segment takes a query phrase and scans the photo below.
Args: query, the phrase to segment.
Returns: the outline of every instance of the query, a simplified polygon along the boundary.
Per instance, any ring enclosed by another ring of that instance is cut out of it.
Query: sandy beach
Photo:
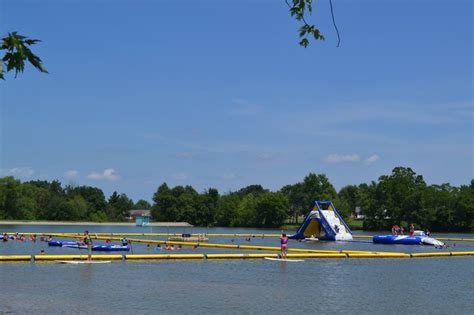
[[[82,226],[136,226],[135,222],[89,222],[67,221],[30,221],[12,220],[8,220],[4,221],[0,220],[0,225],[59,225]],[[152,222],[146,226],[155,227],[192,227],[192,225],[186,222]]]

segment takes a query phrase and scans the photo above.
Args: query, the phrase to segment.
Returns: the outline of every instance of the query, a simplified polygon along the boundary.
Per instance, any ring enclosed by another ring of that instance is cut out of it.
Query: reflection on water
[[[47,263],[0,263],[0,282],[2,286],[0,297],[0,312],[47,314],[66,313],[116,314],[129,313],[294,313],[358,313],[393,314],[413,310],[419,313],[452,314],[472,314],[474,282],[474,261],[472,257],[453,257],[434,259],[326,259],[289,263],[261,260],[218,260],[134,262],[114,262],[110,264],[78,265]],[[357,243],[324,242],[313,244],[291,242],[289,247],[304,247],[322,249],[346,249],[409,251],[432,251],[433,248],[413,246],[392,246]],[[41,242],[0,242],[0,254],[37,254],[45,244]],[[253,238],[250,243],[257,244],[279,246],[279,240],[270,238]],[[222,233],[263,232],[257,230],[227,229],[209,229],[208,232]],[[212,252],[221,252],[226,250],[200,248],[193,250],[188,248],[173,253]],[[84,227],[55,227],[43,227],[49,231],[82,231]],[[140,253],[154,252],[154,248],[135,243],[133,251]],[[72,249],[46,248],[47,252],[53,254],[78,253]],[[9,231],[39,231],[39,227],[0,228]],[[474,243],[459,243],[457,250],[474,250]],[[98,227],[104,231],[131,231],[126,227]],[[212,242],[231,242],[228,238],[220,238]],[[235,243],[249,243],[244,240],[236,238]],[[182,227],[175,230],[181,234]],[[194,233],[199,233],[199,229],[194,228]]]

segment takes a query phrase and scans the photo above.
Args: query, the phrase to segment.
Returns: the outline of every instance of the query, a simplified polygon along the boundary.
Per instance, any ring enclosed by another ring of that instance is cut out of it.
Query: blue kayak
[[[55,246],[59,247],[69,245],[77,245],[80,243],[76,241],[68,241],[54,240],[50,240],[52,241],[48,241],[48,246]]]
[[[92,248],[93,251],[128,251],[131,249],[127,246],[117,245],[104,244],[100,244],[102,245],[93,245]],[[76,244],[72,245],[63,245],[63,247],[75,248],[82,249],[87,249],[87,245],[83,245]]]
[[[100,244],[98,245],[93,245],[92,248],[93,251],[128,251],[131,249],[127,246],[118,245],[106,244]],[[79,242],[75,241],[49,241],[48,244],[50,246],[66,247],[70,248],[87,249],[87,245],[81,245]]]

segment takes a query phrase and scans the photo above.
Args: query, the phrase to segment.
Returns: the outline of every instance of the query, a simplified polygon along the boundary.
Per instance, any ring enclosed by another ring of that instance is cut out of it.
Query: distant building
[[[357,206],[358,207],[356,207],[354,212],[355,212],[353,217],[356,219],[364,219],[365,217],[365,215],[363,213],[361,208]]]
[[[141,209],[137,209],[133,210],[129,210],[130,217],[128,218],[131,220],[135,220],[137,226],[144,226],[149,224],[151,219],[151,210]]]

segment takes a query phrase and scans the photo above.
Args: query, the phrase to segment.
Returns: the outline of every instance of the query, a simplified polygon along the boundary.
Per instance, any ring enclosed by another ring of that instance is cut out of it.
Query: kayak
[[[48,246],[55,246],[59,247],[69,245],[77,245],[80,243],[76,241],[66,241],[54,240],[50,240],[52,241],[48,241]]]
[[[104,245],[93,245],[92,248],[93,251],[129,251],[130,249],[128,246],[116,245],[102,244]],[[63,245],[63,247],[73,248],[84,249],[88,249],[87,245],[71,244],[65,244],[67,245]]]
[[[48,245],[51,246],[64,247],[82,249],[87,249],[87,245],[81,244],[79,242],[75,241],[69,241],[53,240],[48,242]],[[99,244],[97,245],[93,245],[92,248],[93,251],[128,251],[131,249],[127,246],[118,245],[106,244]]]

